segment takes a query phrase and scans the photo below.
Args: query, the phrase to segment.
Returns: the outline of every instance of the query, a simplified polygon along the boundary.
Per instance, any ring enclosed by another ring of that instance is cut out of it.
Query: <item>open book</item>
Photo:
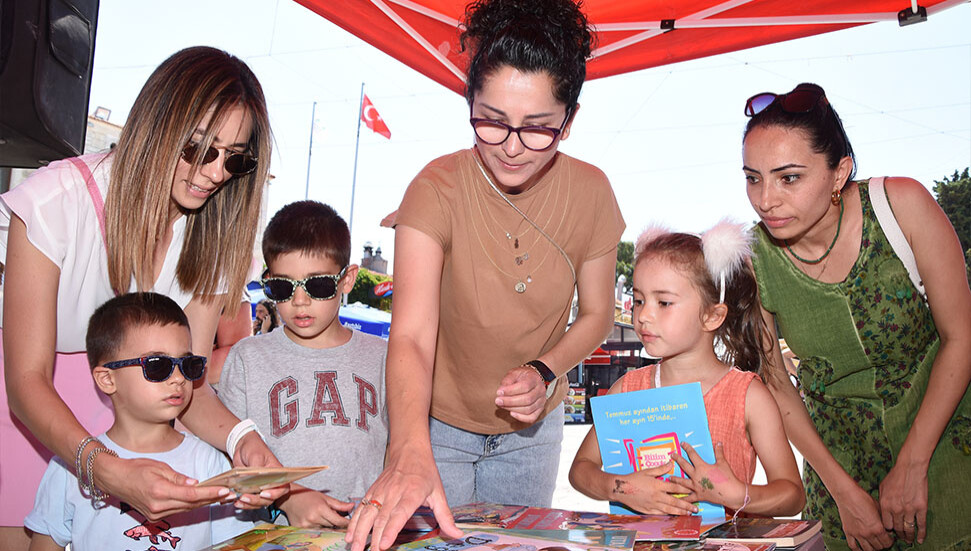
[[[255,494],[265,489],[278,487],[303,478],[327,468],[326,466],[315,466],[311,467],[236,467],[199,483],[199,486],[225,486],[241,494]]]

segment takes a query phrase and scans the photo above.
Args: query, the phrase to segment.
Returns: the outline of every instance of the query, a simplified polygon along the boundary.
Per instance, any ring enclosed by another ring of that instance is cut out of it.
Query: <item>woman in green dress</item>
[[[823,520],[826,549],[901,549],[915,546],[934,550],[971,548],[969,523],[971,482],[971,299],[961,247],[952,225],[921,183],[908,178],[886,178],[885,188],[893,213],[913,254],[926,291],[926,301],[912,282],[874,214],[867,181],[854,181],[855,157],[839,118],[819,86],[803,83],[787,94],[762,93],[749,99],[743,152],[748,198],[760,218],[754,263],[767,325],[777,327],[799,359],[797,387],[786,373],[777,338],[771,341],[774,351],[763,373],[783,415],[788,436],[805,458],[804,481],[808,499],[804,516]]]

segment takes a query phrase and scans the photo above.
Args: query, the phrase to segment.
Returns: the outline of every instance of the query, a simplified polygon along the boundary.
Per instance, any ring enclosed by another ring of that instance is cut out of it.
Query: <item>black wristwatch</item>
[[[545,363],[537,359],[529,361],[524,364],[534,368],[543,380],[546,387],[546,394],[547,398],[551,397],[555,389],[555,382],[558,377]]]

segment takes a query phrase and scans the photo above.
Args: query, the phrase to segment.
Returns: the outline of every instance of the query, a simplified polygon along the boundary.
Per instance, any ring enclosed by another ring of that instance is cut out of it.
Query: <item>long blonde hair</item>
[[[134,103],[115,149],[105,207],[109,275],[112,288],[119,293],[127,292],[133,278],[141,292],[152,288],[154,281],[154,252],[169,223],[173,179],[182,151],[203,119],[212,114],[199,148],[206,151],[231,109],[241,105],[254,123],[248,143],[248,153],[257,157],[258,165],[254,172],[225,181],[200,209],[188,212],[184,240],[176,271],[180,287],[196,296],[210,296],[227,291],[223,307],[233,311],[240,302],[247,272],[251,265],[253,248],[271,153],[271,134],[264,95],[258,80],[243,61],[223,51],[208,47],[191,47],[173,54],[152,73]],[[191,170],[199,170],[201,161],[197,158]]]

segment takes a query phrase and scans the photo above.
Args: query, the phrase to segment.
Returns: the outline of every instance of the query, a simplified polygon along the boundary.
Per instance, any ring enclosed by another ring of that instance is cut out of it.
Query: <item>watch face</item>
[[[526,363],[535,368],[541,376],[545,383],[549,386],[549,384],[557,379],[556,374],[552,372],[552,370],[542,362],[538,360],[533,360]]]

